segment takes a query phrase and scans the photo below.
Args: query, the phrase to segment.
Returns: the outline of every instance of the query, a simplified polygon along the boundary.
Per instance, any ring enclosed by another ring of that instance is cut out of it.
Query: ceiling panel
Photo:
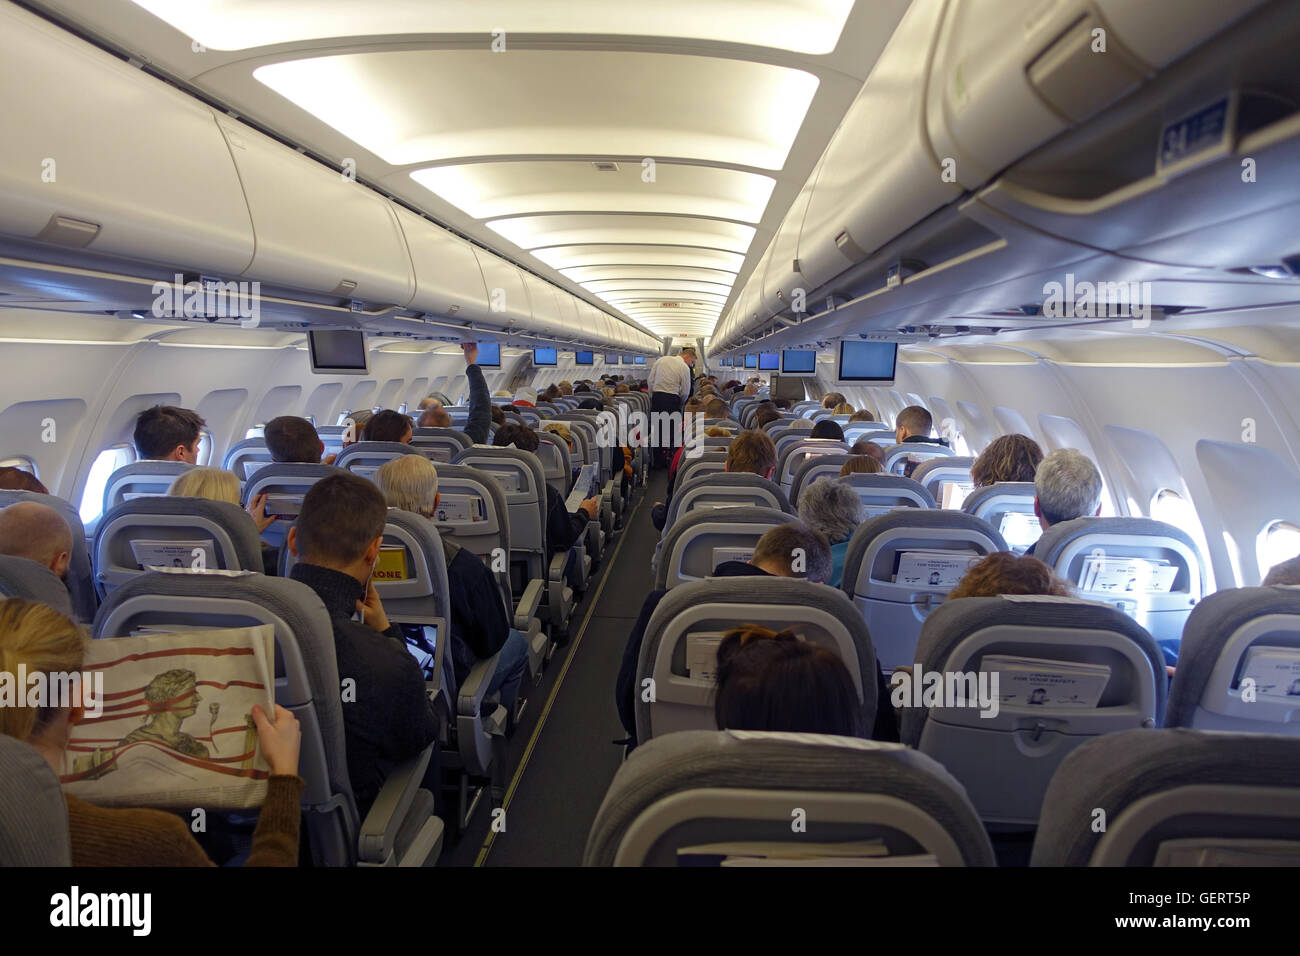
[[[730,287],[734,284],[735,274],[723,270],[693,267],[655,266],[625,266],[583,266],[560,270],[570,279],[582,283],[613,279],[634,280],[655,279],[696,281],[709,282]]]
[[[532,256],[557,269],[596,265],[630,264],[703,267],[734,271],[743,265],[745,257],[740,254],[714,249],[627,244],[578,244],[573,246],[536,249],[531,252]]]
[[[610,243],[693,246],[717,249],[744,254],[756,233],[752,226],[718,220],[665,216],[601,214],[597,215],[555,215],[519,217],[489,221],[488,226],[522,248],[529,249],[579,244]]]

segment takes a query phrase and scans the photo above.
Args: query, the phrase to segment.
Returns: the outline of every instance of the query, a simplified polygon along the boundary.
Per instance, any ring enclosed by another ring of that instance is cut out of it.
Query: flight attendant
[[[693,383],[692,370],[696,360],[695,348],[687,346],[679,354],[661,357],[652,367],[648,379],[648,387],[651,393],[651,413],[682,413],[685,401],[690,397]],[[665,423],[662,418],[651,417],[655,426],[656,445],[653,456],[653,467],[667,467],[676,446],[671,430],[665,430]]]

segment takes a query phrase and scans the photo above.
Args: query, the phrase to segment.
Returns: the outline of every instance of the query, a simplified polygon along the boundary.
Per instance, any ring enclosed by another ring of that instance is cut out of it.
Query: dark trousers
[[[668,467],[676,447],[673,438],[671,426],[665,421],[654,431],[652,440],[654,444],[652,460],[654,467]],[[683,405],[679,395],[661,392],[653,392],[651,400],[651,413],[660,412],[674,412],[681,413]]]

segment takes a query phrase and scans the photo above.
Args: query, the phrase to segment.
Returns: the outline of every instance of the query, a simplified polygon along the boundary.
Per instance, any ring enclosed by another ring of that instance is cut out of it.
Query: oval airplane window
[[[1257,553],[1261,581],[1267,574],[1269,569],[1300,554],[1300,526],[1288,521],[1278,520],[1271,523],[1259,536],[1257,542]]]
[[[108,481],[113,472],[135,460],[135,453],[130,445],[120,444],[101,451],[93,463],[82,494],[79,511],[83,524],[95,521],[102,514],[104,491]]]
[[[1191,534],[1199,524],[1199,519],[1191,502],[1178,493],[1170,489],[1162,489],[1153,497],[1150,508],[1150,518],[1168,523]]]
[[[213,452],[213,439],[210,431],[206,430],[201,430],[197,449],[197,459],[196,464],[199,466],[206,466],[211,463]]]

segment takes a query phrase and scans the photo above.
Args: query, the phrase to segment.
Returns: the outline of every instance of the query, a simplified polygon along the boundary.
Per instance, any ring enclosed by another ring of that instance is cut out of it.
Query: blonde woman
[[[233,472],[213,467],[196,467],[177,477],[169,488],[167,495],[177,497],[191,497],[240,505],[240,481]],[[267,494],[259,494],[249,501],[245,509],[256,524],[259,534],[265,531],[275,519],[265,514]]]
[[[214,866],[185,823],[173,813],[150,809],[111,809],[98,807],[66,794],[72,866]],[[273,718],[255,705],[252,711],[263,755],[271,767],[266,800],[262,806],[246,866],[297,866],[303,782],[297,774],[301,735],[299,723],[291,712],[277,704]],[[42,604],[13,598],[0,601],[0,673],[41,674],[52,688],[61,681],[57,676],[83,671],[86,633],[64,615]],[[71,728],[85,716],[82,705],[69,701],[69,706],[16,706],[0,708],[0,733],[28,743],[44,757],[57,775],[64,772]]]
[[[833,407],[833,415],[847,415],[852,416],[855,412],[855,407],[846,402],[842,402]]]

